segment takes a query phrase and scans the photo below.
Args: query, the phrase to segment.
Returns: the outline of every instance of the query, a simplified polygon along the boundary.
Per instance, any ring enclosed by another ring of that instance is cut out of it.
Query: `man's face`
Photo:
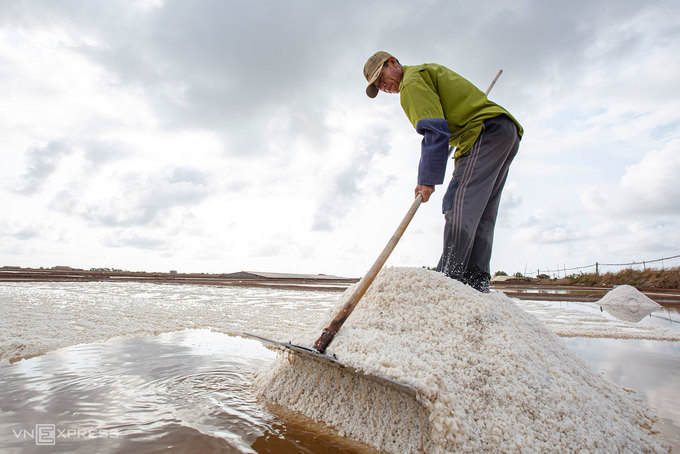
[[[399,93],[399,87],[402,77],[402,68],[392,56],[384,65],[378,78],[374,84],[379,90],[388,93]]]

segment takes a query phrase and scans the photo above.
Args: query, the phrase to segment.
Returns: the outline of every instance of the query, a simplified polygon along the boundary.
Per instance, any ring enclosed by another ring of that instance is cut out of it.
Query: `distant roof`
[[[306,274],[284,273],[263,272],[253,271],[239,271],[241,272],[223,274],[224,277],[247,278],[258,278],[281,279],[335,279],[344,280],[349,278],[323,274]]]
[[[529,281],[530,279],[526,277],[506,276],[498,275],[500,276],[495,276],[491,278],[491,282],[514,282],[512,281],[518,282]]]

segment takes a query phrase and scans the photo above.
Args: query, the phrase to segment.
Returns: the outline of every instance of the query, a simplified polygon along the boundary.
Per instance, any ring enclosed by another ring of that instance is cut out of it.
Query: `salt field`
[[[0,375],[3,385],[0,391],[0,450],[4,453],[51,452],[56,448],[61,452],[155,452],[172,449],[176,452],[356,452],[365,450],[360,444],[337,436],[312,421],[258,403],[250,390],[251,379],[257,371],[273,361],[275,355],[255,342],[205,330],[189,330],[152,336],[119,338],[102,343],[85,344],[62,349],[3,368]],[[42,425],[44,432],[36,433],[36,424]]]
[[[30,452],[39,450],[37,424],[60,451],[148,452],[172,447],[178,451],[277,452],[371,452],[372,448],[344,430],[337,431],[257,397],[256,382],[262,379],[262,371],[277,368],[281,359],[255,341],[238,337],[244,331],[282,340],[301,339],[325,322],[342,295],[335,292],[131,283],[3,283],[0,288],[0,449],[4,452]],[[658,418],[656,426],[662,433],[639,445],[653,450],[680,449],[680,415],[672,403],[680,399],[680,351],[677,309],[657,308],[636,321],[622,320],[621,313],[609,312],[595,303],[515,301],[503,310],[538,318],[536,333],[545,328],[562,337],[554,340],[575,354],[573,361],[588,370],[582,376],[591,380],[607,379],[636,393],[606,387],[607,392],[617,394],[640,413],[640,418]],[[456,406],[441,398],[441,415]],[[342,329],[337,340],[338,355],[343,352]],[[498,323],[478,323],[492,330]],[[498,430],[513,426],[498,422]],[[351,317],[346,331],[352,334]],[[501,419],[491,411],[489,419]],[[360,304],[355,315],[361,320]],[[455,427],[448,427],[455,440]],[[492,300],[500,295],[483,296]]]

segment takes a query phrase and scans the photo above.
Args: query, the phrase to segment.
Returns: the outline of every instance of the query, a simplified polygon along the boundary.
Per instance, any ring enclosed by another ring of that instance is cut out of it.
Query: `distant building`
[[[83,271],[83,269],[70,267],[71,266],[55,266],[51,268],[51,270],[62,271]]]
[[[171,274],[173,275],[178,274],[177,270],[170,270],[170,274]]]
[[[491,282],[494,283],[522,283],[531,282],[531,278],[526,277],[506,276],[495,276],[491,278]]]
[[[310,280],[312,279],[329,280],[347,280],[348,278],[330,275],[320,274],[305,274],[283,273],[260,272],[244,271],[240,271],[240,272],[221,274],[220,277],[232,279],[306,279]]]

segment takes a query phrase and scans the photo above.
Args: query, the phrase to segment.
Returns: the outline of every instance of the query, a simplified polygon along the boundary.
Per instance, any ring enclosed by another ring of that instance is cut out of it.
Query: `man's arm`
[[[427,202],[430,196],[435,190],[434,186],[443,182],[445,176],[446,164],[448,157],[448,142],[451,136],[445,119],[425,119],[419,120],[416,126],[416,131],[424,136],[421,145],[421,155],[418,172],[418,183],[415,189],[415,196],[422,193],[423,202]]]
[[[443,183],[445,175],[448,152],[449,140],[451,136],[446,120],[442,118],[429,118],[419,120],[416,125],[416,131],[424,136],[421,145],[421,155],[418,172],[418,184],[432,186]]]
[[[444,116],[438,94],[420,79],[401,88],[401,105],[417,132],[423,135],[423,139],[421,143],[421,156],[419,164],[416,194],[422,193],[424,203],[434,191],[434,185],[443,183],[445,175],[448,156],[448,144],[451,134]]]

